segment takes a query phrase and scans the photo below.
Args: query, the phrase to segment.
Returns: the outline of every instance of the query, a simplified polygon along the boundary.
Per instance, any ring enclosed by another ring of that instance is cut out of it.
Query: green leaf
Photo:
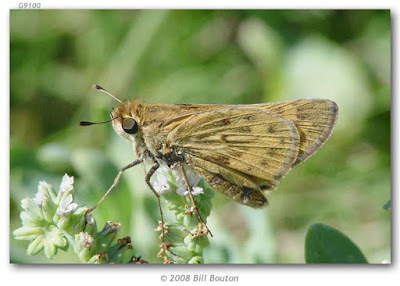
[[[306,235],[305,246],[305,259],[306,263],[368,263],[365,257],[357,246],[344,234],[334,228],[323,224],[320,223],[311,225],[309,228]]]
[[[390,199],[384,204],[383,208],[386,210],[391,210],[391,199]]]

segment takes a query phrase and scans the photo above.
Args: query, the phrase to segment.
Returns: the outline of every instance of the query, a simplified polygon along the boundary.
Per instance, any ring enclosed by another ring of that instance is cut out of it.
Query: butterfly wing
[[[329,138],[337,121],[338,113],[338,107],[336,103],[330,100],[322,99],[300,99],[281,102],[249,105],[220,105],[198,104],[180,104],[168,106],[168,110],[173,110],[174,114],[183,114],[188,117],[198,112],[210,110],[232,108],[260,108],[273,113],[288,120],[292,121],[295,125],[300,136],[299,151],[298,156],[293,165],[293,167],[303,162],[314,154]],[[154,116],[159,113],[159,109],[155,108]],[[173,118],[173,121],[180,121]]]
[[[338,107],[336,103],[332,101],[323,99],[302,99],[298,100],[265,104],[257,104],[260,108],[264,108],[272,111],[278,115],[294,122],[300,135],[300,140],[299,153],[294,165],[294,166],[301,163],[313,155],[329,138],[337,121],[338,111]]]
[[[303,162],[314,154],[329,138],[337,121],[338,113],[338,107],[336,103],[330,100],[322,99],[300,99],[281,102],[261,104],[247,105],[247,107],[260,108],[273,112],[280,116],[293,122],[295,125],[300,135],[299,155],[294,163],[294,166]],[[197,109],[198,111],[211,108],[221,108],[221,106],[215,105],[197,105]],[[233,105],[225,105],[224,108],[231,107]],[[196,110],[196,105],[193,105],[193,110]]]
[[[235,106],[231,105],[193,105],[189,104],[179,105],[182,109],[186,109],[192,112],[198,112],[206,110],[215,109],[237,107],[246,107],[259,108],[274,112],[275,114],[291,121],[294,123],[300,135],[299,152],[298,156],[293,165],[293,167],[303,162],[314,154],[329,138],[337,121],[338,113],[338,107],[336,103],[330,100],[322,99],[300,99],[281,102],[249,105],[239,105]]]
[[[243,203],[247,202],[252,200],[253,190],[266,190],[271,189],[278,185],[281,177],[288,172],[296,160],[299,150],[299,134],[293,122],[277,115],[270,111],[258,107],[229,107],[198,112],[189,117],[171,132],[167,136],[166,145],[185,155],[185,159],[193,168],[197,172],[208,181],[221,180],[220,184],[214,182],[214,188]],[[241,196],[246,188],[248,194],[241,198],[237,197],[240,192]],[[224,183],[229,184],[223,188]]]

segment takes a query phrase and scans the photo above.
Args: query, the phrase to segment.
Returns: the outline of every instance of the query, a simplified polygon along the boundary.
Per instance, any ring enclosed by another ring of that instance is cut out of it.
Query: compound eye
[[[122,127],[125,132],[129,134],[134,134],[138,132],[138,125],[136,121],[132,118],[123,118],[122,123]]]

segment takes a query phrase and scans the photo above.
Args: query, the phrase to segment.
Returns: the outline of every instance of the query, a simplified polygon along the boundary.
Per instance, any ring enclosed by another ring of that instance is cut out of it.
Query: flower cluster
[[[188,191],[181,172],[173,170],[165,170],[157,175],[157,179],[153,184],[154,188],[164,197],[168,204],[166,208],[174,213],[175,221],[165,222],[167,231],[165,237],[165,244],[161,244],[161,249],[159,255],[164,257],[164,262],[169,263],[187,263],[191,264],[204,263],[203,252],[204,248],[209,245],[208,234],[205,224],[207,218],[210,214],[212,205],[211,200],[214,195],[213,191],[209,188],[205,186],[203,181],[193,172],[187,172],[187,176],[197,208],[193,206],[188,195]],[[196,214],[198,208],[202,220],[201,222]],[[161,227],[156,229],[160,231]]]
[[[88,207],[79,207],[74,201],[74,179],[66,174],[63,178],[58,193],[54,192],[53,187],[45,182],[40,182],[35,197],[23,199],[21,205],[23,210],[20,215],[22,226],[13,232],[15,239],[31,241],[27,251],[28,255],[34,255],[43,250],[45,255],[49,258],[53,258],[59,249],[64,250],[71,248],[83,263],[133,263],[142,264],[147,262],[138,257],[134,257],[130,237],[119,239],[113,244],[121,225],[119,223],[107,222],[102,230],[98,231],[95,219],[92,215],[87,213]],[[165,235],[159,255],[167,263],[204,263],[203,254],[203,249],[209,245],[207,234],[209,233],[206,224],[207,218],[210,214],[213,191],[205,186],[203,181],[193,172],[188,172],[187,177],[195,203],[193,204],[181,173],[177,171],[168,169],[158,173],[154,182],[152,183],[155,189],[167,202],[166,209],[172,212],[173,219],[167,222],[157,230],[164,229]]]
[[[88,208],[84,207],[78,208],[77,204],[73,202],[74,192],[74,178],[65,174],[62,180],[58,194],[54,192],[53,187],[45,182],[39,182],[38,191],[33,199],[26,198],[21,201],[21,206],[23,210],[20,215],[22,222],[22,226],[13,232],[15,239],[30,241],[27,251],[27,255],[34,255],[43,250],[45,255],[49,258],[53,258],[59,249],[66,250],[70,245],[81,261],[87,263],[118,263],[129,262],[132,257],[132,248],[129,237],[119,239],[117,243],[113,245],[112,244],[120,227],[120,223],[107,222],[104,228],[99,233],[97,230],[96,222],[90,214],[86,215]]]

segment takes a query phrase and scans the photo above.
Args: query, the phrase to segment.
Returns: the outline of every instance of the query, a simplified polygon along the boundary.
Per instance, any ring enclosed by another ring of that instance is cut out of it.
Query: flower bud
[[[74,177],[69,177],[66,173],[62,179],[62,181],[60,187],[59,192],[56,199],[56,203],[58,203],[66,199],[69,195],[73,195],[74,188],[73,183],[74,185]]]
[[[43,249],[44,245],[44,235],[39,235],[30,243],[27,250],[27,254],[30,255],[34,255],[41,251]]]
[[[57,251],[57,249],[55,245],[53,244],[48,240],[44,240],[44,252],[46,256],[47,257],[51,259],[53,258]]]
[[[107,249],[115,237],[121,226],[121,225],[122,224],[109,221],[107,221],[104,227],[101,232],[99,232],[96,238],[98,242],[101,246],[101,250]]]
[[[55,203],[56,201],[56,195],[53,189],[52,185],[51,185],[44,181],[40,181],[42,182],[39,182],[38,191],[39,192],[43,194],[45,196],[49,198]]]
[[[96,248],[96,242],[94,239],[89,233],[85,232],[80,232],[79,234],[75,235],[75,241],[76,243],[74,251],[77,253],[81,261],[89,261],[93,255],[94,251]]]
[[[13,236],[14,234],[15,239],[20,240],[32,240],[36,238],[38,236],[43,234],[43,230],[42,227],[35,227],[27,226],[23,226],[13,231]]]
[[[88,233],[94,237],[98,236],[97,235],[97,226],[96,222],[94,218],[91,214],[88,214],[85,219],[86,222],[84,231]]]
[[[108,250],[109,261],[115,263],[121,263],[125,256],[126,257],[132,257],[133,253],[133,248],[131,244],[131,238],[128,236],[121,239],[118,239],[118,242],[110,248],[109,252]]]

